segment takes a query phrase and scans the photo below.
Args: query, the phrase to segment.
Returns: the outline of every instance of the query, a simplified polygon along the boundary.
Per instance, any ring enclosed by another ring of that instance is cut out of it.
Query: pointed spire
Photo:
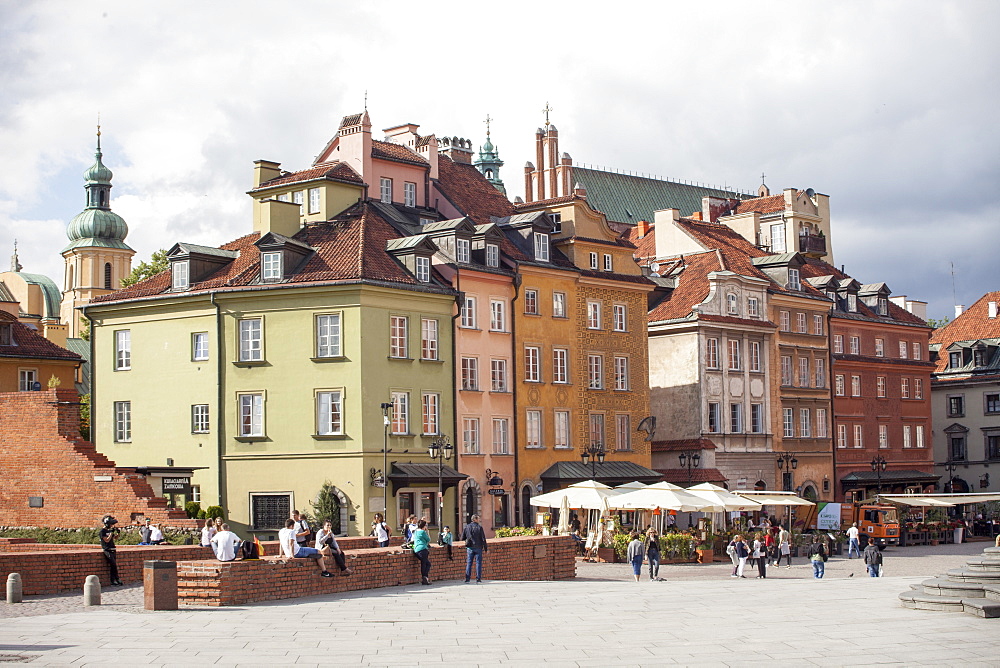
[[[14,251],[11,260],[11,267],[10,271],[15,273],[20,272],[23,267],[19,262],[18,258],[17,247],[17,241],[18,240],[14,239]]]

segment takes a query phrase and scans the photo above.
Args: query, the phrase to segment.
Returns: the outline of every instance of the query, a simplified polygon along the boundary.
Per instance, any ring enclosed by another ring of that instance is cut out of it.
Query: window
[[[863,438],[862,425],[858,424],[854,426],[854,448],[863,448]]]
[[[793,386],[792,369],[792,360],[791,356],[781,356],[781,384],[784,386]]]
[[[759,300],[755,297],[749,297],[747,301],[747,306],[748,316],[754,318],[759,317]]]
[[[191,500],[194,502],[200,503],[202,499],[201,496],[201,485],[191,485]]]
[[[800,273],[799,269],[788,268],[788,289],[795,290],[801,290]]]
[[[14,345],[12,334],[12,328],[10,323],[0,323],[0,345],[5,346],[9,346]]]
[[[393,435],[407,435],[409,432],[408,411],[409,407],[409,392],[391,392],[391,402],[392,406],[390,424],[390,430]]]
[[[568,383],[568,351],[565,349],[557,348],[553,350],[553,360],[552,383]]]
[[[311,188],[308,190],[309,198],[309,214],[316,214],[320,212],[320,188]]]
[[[19,391],[33,391],[35,382],[37,382],[37,370],[33,369],[19,369]]]
[[[266,252],[261,254],[261,279],[264,281],[275,281],[279,280],[283,277],[282,272],[282,254],[279,252]]]
[[[252,393],[248,394],[242,394],[238,396],[239,412],[239,426],[238,433],[240,437],[261,437],[264,435],[263,424],[263,394],[259,393]]]
[[[192,433],[209,433],[210,429],[209,412],[209,404],[198,404],[191,407],[192,417]]]
[[[471,259],[471,240],[458,238],[460,239],[456,239],[456,258],[459,263],[469,263]]]
[[[540,348],[536,346],[526,346],[524,350],[525,352],[525,365],[524,380],[527,382],[540,382]]]
[[[811,438],[811,411],[807,408],[802,408],[800,411],[800,437],[805,438]]]
[[[825,359],[817,359],[814,361],[815,375],[815,387],[820,388],[825,388]]]
[[[488,267],[499,267],[499,247],[495,244],[486,244],[486,263]]]
[[[757,372],[761,371],[761,343],[753,340],[750,344],[750,372]]]
[[[779,321],[780,331],[785,332],[790,332],[790,313],[787,311],[780,311],[779,316]]]
[[[847,425],[837,425],[837,435],[838,448],[847,448]]]
[[[598,413],[591,413],[589,416],[589,426],[590,446],[596,446],[603,447],[605,442],[605,418],[604,414]]]
[[[316,316],[316,342],[317,346],[316,355],[319,358],[339,357],[341,354],[341,318],[340,314],[325,314]]]
[[[590,269],[595,270],[599,269],[599,258],[598,253],[594,252],[589,252],[589,261]]]
[[[923,390],[923,383],[921,378],[915,378],[914,381],[914,399],[922,399]]]
[[[507,359],[491,359],[491,392],[508,392],[507,367]]]
[[[809,387],[810,381],[809,358],[799,358],[799,387]]]
[[[505,418],[495,418],[492,420],[493,426],[493,454],[502,455],[510,454],[509,420]]]
[[[743,433],[743,422],[742,403],[730,403],[730,427],[732,433]]]
[[[380,180],[380,201],[384,203],[392,203],[392,179],[383,177]]]
[[[616,430],[616,442],[617,450],[622,451],[628,451],[632,449],[631,440],[631,416],[627,414],[618,414],[615,416]]]
[[[614,331],[621,332],[626,331],[627,318],[626,315],[626,305],[622,304],[613,304],[613,325]]]
[[[603,356],[592,354],[588,356],[588,385],[589,389],[603,389]]]
[[[739,312],[739,308],[738,299],[737,295],[733,293],[729,293],[727,296],[727,313],[731,315],[737,315]]]
[[[418,281],[426,283],[430,281],[430,258],[425,256],[415,256],[415,276]]]
[[[847,294],[847,301],[848,311],[853,312],[857,311],[857,294]]]
[[[587,327],[590,329],[601,329],[601,306],[599,302],[587,301]]]
[[[497,331],[502,332],[506,331],[505,302],[501,300],[491,300],[490,308],[491,316],[491,322],[490,327],[491,331]]]
[[[562,230],[561,225],[561,212],[555,212],[548,215],[552,223],[553,227],[553,233],[560,234]]]
[[[962,354],[959,352],[951,352],[949,355],[949,364],[950,368],[958,368],[963,366],[962,361]]]
[[[524,291],[524,314],[539,315],[538,304],[538,290],[530,289]]]
[[[855,336],[850,336],[850,354],[855,355],[860,355],[860,344],[859,337]]]
[[[964,416],[964,395],[948,395],[947,399],[948,401],[948,417],[960,417]]]
[[[713,402],[708,404],[708,431],[711,433],[720,433],[720,426],[719,422],[720,418],[719,411],[720,404]]]
[[[554,421],[554,448],[570,448],[570,413],[567,411],[560,411],[556,410],[553,415]]]
[[[906,399],[910,397],[910,378],[901,378],[901,398]]]
[[[876,378],[877,382],[877,398],[886,398],[886,377],[880,376]]]
[[[461,367],[461,389],[468,391],[479,391],[478,358],[474,357],[462,357],[460,365]]]
[[[131,366],[130,330],[119,330],[115,332],[115,370],[129,370]]]
[[[741,368],[740,341],[733,339],[728,339],[728,366],[729,370],[740,370]]]
[[[884,316],[888,314],[888,300],[884,297],[877,297],[877,313]]]
[[[317,435],[343,435],[342,410],[342,393],[338,391],[322,391],[316,393],[317,429]]]
[[[884,339],[880,338],[875,338],[875,357],[884,357]]]
[[[172,287],[175,290],[186,290],[189,286],[189,262],[185,260],[180,261],[174,261],[171,265]]]
[[[1000,459],[1000,435],[987,435],[986,454],[988,460],[996,460]]]
[[[534,259],[537,261],[541,261],[545,262],[549,261],[549,238],[547,234],[537,232],[533,234],[534,240]]]
[[[833,352],[836,354],[842,354],[844,350],[843,341],[843,335],[838,334],[833,336]]]
[[[610,272],[613,271],[613,259],[612,255],[608,254],[603,254],[603,265],[604,271]]]
[[[289,517],[291,510],[291,494],[251,494],[251,513],[252,529],[257,530],[277,530],[284,527],[284,522]]]
[[[861,387],[860,376],[851,376],[851,396],[857,397],[861,396]]]
[[[984,400],[985,404],[984,411],[987,414],[991,414],[1000,413],[1000,393],[984,393]]]
[[[239,320],[239,345],[238,358],[240,362],[258,361],[262,361],[263,357],[262,352],[262,319],[257,318]]]
[[[706,341],[706,366],[710,369],[719,369],[719,340],[716,338],[708,338]]]
[[[924,431],[924,425],[916,425],[915,432],[916,436],[915,443],[916,448],[925,448]]]
[[[922,348],[920,342],[912,342],[912,359],[917,360],[922,360]]]
[[[131,442],[131,401],[119,401],[114,403],[115,429],[115,441],[120,443]]]
[[[902,430],[903,444],[903,448],[907,449],[912,447],[912,443],[911,439],[912,435],[912,429],[910,425],[903,425]]]
[[[760,434],[764,432],[764,425],[763,404],[757,403],[750,404],[751,432],[756,434]]]
[[[628,358],[623,356],[616,356],[614,359],[614,374],[615,390],[622,391],[629,390],[629,385]]]
[[[899,355],[900,359],[907,359],[907,355],[908,351],[907,343],[903,341],[899,341]]]
[[[785,236],[785,225],[782,221],[782,223],[773,224],[770,226],[771,252],[774,253],[784,253],[786,249]]]
[[[561,318],[566,317],[566,294],[561,292],[553,292],[553,303],[552,316]]]
[[[845,396],[845,376],[839,374],[835,376],[835,396]]]
[[[438,320],[431,318],[423,318],[421,321],[421,359],[426,360],[438,360]]]
[[[966,440],[964,436],[951,436],[949,439],[949,458],[954,461],[964,461],[966,458]]]
[[[790,408],[783,408],[782,412],[783,416],[783,436],[786,438],[795,438],[794,417],[794,409]]]
[[[293,202],[299,205],[299,212],[300,216],[303,215],[303,211],[304,191],[296,191],[293,195]]]
[[[408,358],[408,318],[405,316],[390,316],[390,357],[397,358]]]
[[[416,184],[412,182],[404,182],[404,205],[408,207],[416,207]]]
[[[883,424],[878,424],[878,429],[879,449],[888,449],[888,429],[887,425]]]
[[[542,413],[538,410],[526,410],[526,448],[538,448],[542,447],[541,440],[541,425]]]
[[[463,454],[476,455],[480,453],[480,422],[479,418],[472,417],[470,418],[463,418],[463,429],[462,434]]]
[[[205,361],[209,359],[208,338],[208,332],[201,332],[192,334],[192,361]]]
[[[824,320],[822,315],[815,314],[817,315],[813,315],[813,335],[824,335]]]
[[[476,328],[476,308],[477,302],[476,297],[470,296],[466,296],[462,306],[460,320],[461,318],[461,327],[466,328]]]
[[[827,409],[816,409],[816,434],[817,438],[826,438],[828,434],[827,417]]]
[[[800,313],[796,313],[796,331],[799,333],[807,333],[807,318],[805,313],[798,312]]]
[[[422,431],[423,435],[436,435],[440,433],[439,422],[439,395],[435,393],[426,392],[422,394]]]

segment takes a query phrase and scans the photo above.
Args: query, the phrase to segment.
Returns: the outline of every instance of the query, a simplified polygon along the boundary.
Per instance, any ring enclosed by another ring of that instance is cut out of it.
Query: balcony
[[[825,236],[807,234],[799,234],[799,252],[819,257],[827,255],[826,244],[826,240]]]

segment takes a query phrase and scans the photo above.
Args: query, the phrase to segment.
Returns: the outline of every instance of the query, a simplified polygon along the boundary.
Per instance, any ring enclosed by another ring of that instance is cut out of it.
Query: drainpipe
[[[90,408],[89,441],[94,444],[96,440],[96,431],[95,427],[96,423],[95,416],[97,412],[95,399],[96,393],[96,383],[94,382],[95,354],[96,349],[95,344],[95,337],[96,333],[94,325],[94,320],[87,311],[89,304],[82,306],[81,311],[82,315],[88,320],[89,326],[89,350],[90,366],[89,373],[90,395]]]
[[[219,504],[225,511],[227,506],[225,492],[225,477],[223,469],[223,459],[224,443],[223,434],[224,412],[223,408],[224,396],[223,377],[224,371],[223,348],[222,344],[223,336],[223,328],[221,316],[221,307],[216,300],[216,292],[211,292],[210,297],[210,303],[215,309],[216,330],[217,388],[216,428],[218,475],[218,490]],[[249,524],[252,526],[252,518]]]
[[[827,337],[828,351],[827,363],[828,371],[827,375],[828,389],[828,395],[830,399],[830,417],[829,421],[832,457],[832,472],[833,498],[836,503],[840,494],[839,481],[837,477],[837,425],[835,421],[836,412],[834,406],[835,399],[834,392],[834,382],[835,378],[832,353],[832,311],[826,314]]]
[[[512,423],[513,437],[513,449],[514,457],[513,461],[514,495],[513,509],[515,520],[519,519],[520,511],[520,489],[518,448],[518,419],[519,413],[516,398],[516,390],[517,386],[516,375],[517,362],[515,346],[516,338],[516,325],[517,321],[515,308],[515,304],[519,297],[519,290],[523,276],[519,273],[515,273],[513,277],[514,296],[511,301],[511,350],[512,354],[510,367],[511,385],[515,397]],[[518,526],[517,521],[513,526]]]
[[[456,408],[459,404],[459,386],[456,380],[456,367],[454,363],[457,351],[456,322],[460,316],[464,302],[465,295],[460,289],[460,269],[456,269],[455,279],[457,312],[451,317],[451,349],[452,369],[451,380],[453,387],[453,419],[454,449],[457,469],[459,468],[460,446],[459,420]],[[454,527],[458,527],[460,501],[459,496],[459,487],[457,483],[454,487],[455,501],[455,508]],[[442,516],[439,520],[439,534],[444,524],[444,519]],[[383,475],[389,475],[386,470]],[[441,503],[443,504],[443,497]]]

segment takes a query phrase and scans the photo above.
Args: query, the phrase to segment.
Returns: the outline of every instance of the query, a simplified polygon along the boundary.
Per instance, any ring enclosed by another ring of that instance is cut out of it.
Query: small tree
[[[164,249],[160,249],[152,254],[149,262],[143,261],[138,266],[134,267],[130,274],[121,280],[121,287],[127,287],[153,276],[165,270],[169,267],[169,262]]]
[[[80,396],[80,433],[82,438],[89,441],[90,437],[91,395],[88,393]]]
[[[332,529],[335,534],[342,533],[341,520],[341,502],[335,487],[328,479],[321,488],[316,498],[316,501],[311,504],[317,524],[321,525],[326,521],[332,522]]]
[[[930,318],[926,320],[927,324],[932,327],[936,329],[943,327],[950,322],[950,318],[947,316],[941,319],[936,319]]]

